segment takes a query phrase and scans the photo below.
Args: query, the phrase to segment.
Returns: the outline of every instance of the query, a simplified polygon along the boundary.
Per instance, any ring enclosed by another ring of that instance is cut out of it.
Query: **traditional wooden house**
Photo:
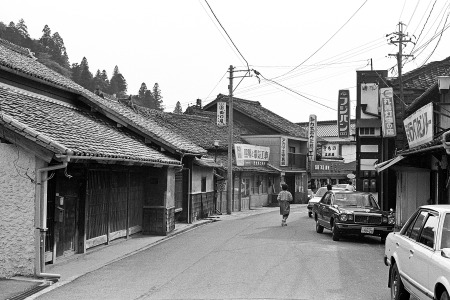
[[[246,164],[242,165],[236,163],[236,152],[233,158],[233,197],[233,208],[238,209],[245,207],[256,207],[271,204],[280,190],[280,182],[286,182],[294,198],[294,203],[307,203],[307,175],[306,171],[307,143],[307,133],[302,127],[285,119],[262,106],[259,102],[233,97],[233,124],[239,128],[239,136],[246,144],[269,149],[270,154],[267,158],[267,165]],[[215,100],[204,106],[202,110],[213,114],[217,122],[218,108],[228,102],[228,96],[219,94]],[[226,155],[222,155],[220,159],[223,163],[224,167],[228,167],[228,159]]]
[[[177,172],[183,168],[181,157],[200,158],[206,151],[180,135],[141,116],[132,109],[118,102],[108,100],[86,90],[72,81],[40,64],[28,50],[0,39],[0,258],[0,277],[7,277],[15,275],[58,276],[45,273],[45,265],[77,253],[84,253],[88,248],[139,232],[164,235],[174,229],[175,215],[175,179]]]

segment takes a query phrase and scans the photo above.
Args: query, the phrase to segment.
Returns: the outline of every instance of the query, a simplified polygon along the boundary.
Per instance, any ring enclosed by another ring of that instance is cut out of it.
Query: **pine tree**
[[[145,104],[143,105],[152,109],[156,109],[156,106],[155,101],[152,94],[150,90],[146,90],[145,92],[144,99],[143,103]]]
[[[94,89],[93,84],[93,76],[89,69],[88,61],[87,60],[84,56],[80,64],[80,71],[79,80],[78,84],[91,91],[95,90]]]
[[[111,78],[110,83],[111,91],[110,89],[111,94],[115,94],[119,96],[124,96],[127,90],[127,84],[125,79],[121,73],[119,71],[118,66],[115,66],[113,74]]]
[[[177,101],[175,108],[173,112],[173,113],[177,114],[181,114],[183,113],[180,101]]]
[[[57,31],[56,33],[54,33],[52,37],[51,54],[54,60],[60,64],[62,66],[66,68],[69,68],[69,61],[65,46],[62,38]]]
[[[42,31],[43,33],[43,34],[39,41],[45,47],[43,48],[49,49],[50,44],[53,42],[51,35],[51,30],[48,25],[45,25]]]
[[[145,94],[147,90],[147,87],[144,81],[141,85],[141,86],[138,92],[138,97],[142,100],[146,99],[145,98]]]
[[[160,88],[159,87],[158,83],[155,83],[154,85],[152,94],[155,101],[156,107],[156,109],[163,111],[164,109],[164,107]]]
[[[109,81],[105,70],[104,69],[101,73],[100,70],[97,70],[96,75],[95,75],[93,80],[94,84],[94,89],[98,89],[97,88],[101,91],[108,93],[109,93]]]
[[[22,37],[26,38],[30,38],[28,31],[28,29],[26,25],[24,20],[22,19],[20,19],[16,26],[16,27],[18,31],[22,36]]]

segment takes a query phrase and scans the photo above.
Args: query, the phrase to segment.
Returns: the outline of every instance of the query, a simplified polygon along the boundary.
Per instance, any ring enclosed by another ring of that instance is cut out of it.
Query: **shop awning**
[[[375,168],[376,169],[378,173],[388,168],[397,163],[406,157],[400,155],[396,157],[383,162],[378,164],[374,164]]]

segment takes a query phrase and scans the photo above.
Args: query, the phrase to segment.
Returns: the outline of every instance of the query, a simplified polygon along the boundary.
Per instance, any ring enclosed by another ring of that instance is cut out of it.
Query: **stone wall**
[[[34,155],[22,149],[11,144],[0,143],[0,255],[0,278],[7,278],[16,275],[34,275],[35,243],[34,231],[35,205],[35,186],[27,176],[35,179],[36,161]]]

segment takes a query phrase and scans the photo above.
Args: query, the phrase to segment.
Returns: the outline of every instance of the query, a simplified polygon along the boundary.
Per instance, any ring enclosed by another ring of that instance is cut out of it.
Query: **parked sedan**
[[[308,216],[311,218],[313,216],[313,212],[312,211],[314,203],[316,203],[320,201],[324,194],[328,191],[327,187],[321,187],[317,190],[316,194],[314,194],[312,198],[309,199],[307,207],[308,211]],[[332,188],[334,190],[345,190],[346,184],[342,184],[344,185],[333,185]]]
[[[337,242],[343,234],[363,236],[366,235],[380,236],[383,243],[388,234],[393,231],[395,221],[395,217],[392,211],[383,211],[381,210],[372,194],[364,192],[357,192],[341,190],[333,190],[327,192],[318,203],[314,203],[313,212],[316,225],[316,232],[322,233],[324,228],[328,229],[332,231],[332,239]]]
[[[391,233],[387,236],[385,247],[385,257],[384,262],[389,267],[389,280],[388,285],[391,289],[391,299],[410,299],[410,293],[419,299],[429,299],[448,300],[450,291],[450,205],[427,205],[419,208],[409,219],[399,232]]]

